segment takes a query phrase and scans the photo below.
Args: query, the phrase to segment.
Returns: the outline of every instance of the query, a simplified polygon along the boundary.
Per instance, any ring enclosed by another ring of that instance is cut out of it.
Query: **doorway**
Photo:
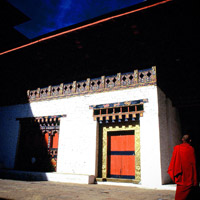
[[[125,124],[119,123],[118,125],[114,124],[104,124],[100,125],[99,134],[99,147],[98,176],[97,181],[107,181],[128,182],[139,183],[141,179],[140,156],[140,131],[139,122],[133,122],[131,123],[123,123]]]
[[[108,132],[108,154],[107,152],[108,160],[108,178],[114,178],[131,179],[135,179],[135,139],[134,130],[132,131],[118,131]]]

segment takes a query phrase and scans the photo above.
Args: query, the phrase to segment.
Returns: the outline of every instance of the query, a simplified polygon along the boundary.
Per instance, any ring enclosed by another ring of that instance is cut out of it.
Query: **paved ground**
[[[115,186],[92,184],[88,185],[78,184],[60,183],[54,182],[28,182],[24,181],[4,180],[0,179],[0,200],[44,200],[104,200],[174,200],[175,191],[143,189],[134,187]]]

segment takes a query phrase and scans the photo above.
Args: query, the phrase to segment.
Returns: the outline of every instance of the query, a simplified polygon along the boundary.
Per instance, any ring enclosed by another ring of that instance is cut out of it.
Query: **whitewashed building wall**
[[[66,117],[61,118],[58,151],[57,172],[61,173],[97,175],[97,164],[98,122],[93,120],[93,110],[88,107],[92,105],[129,101],[143,99],[148,99],[148,103],[144,103],[144,115],[140,119],[140,135],[141,157],[141,185],[160,185],[169,181],[167,173],[167,169],[173,148],[177,141],[176,140],[180,135],[180,130],[179,123],[176,112],[170,101],[158,87],[154,86],[146,86],[121,90],[90,94],[59,99],[44,101],[33,102],[29,104],[18,105],[0,108],[0,147],[1,149],[0,164],[6,168],[13,169],[14,165],[19,132],[19,121],[15,118],[22,118],[42,116],[66,115]]]

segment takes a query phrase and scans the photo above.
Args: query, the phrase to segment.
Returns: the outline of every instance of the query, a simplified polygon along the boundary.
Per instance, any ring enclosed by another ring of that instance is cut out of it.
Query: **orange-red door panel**
[[[114,135],[110,136],[111,141],[110,142],[110,150],[113,151],[134,151],[135,149],[135,136],[133,135],[125,135],[113,136]]]
[[[123,131],[125,132],[119,133],[120,132],[113,133],[108,136],[108,144],[109,142],[108,149],[108,177],[119,178],[123,178],[134,179],[135,177],[135,137],[134,133],[130,134],[130,130],[129,132]]]

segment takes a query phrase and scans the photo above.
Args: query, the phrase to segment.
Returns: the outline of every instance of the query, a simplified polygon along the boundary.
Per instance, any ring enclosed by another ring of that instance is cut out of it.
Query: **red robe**
[[[175,200],[182,200],[187,199],[190,193],[193,186],[197,186],[198,184],[197,180],[196,161],[195,156],[194,149],[191,145],[187,143],[183,143],[183,144],[175,146],[174,149],[170,164],[168,170],[168,172],[171,178],[177,185]]]

